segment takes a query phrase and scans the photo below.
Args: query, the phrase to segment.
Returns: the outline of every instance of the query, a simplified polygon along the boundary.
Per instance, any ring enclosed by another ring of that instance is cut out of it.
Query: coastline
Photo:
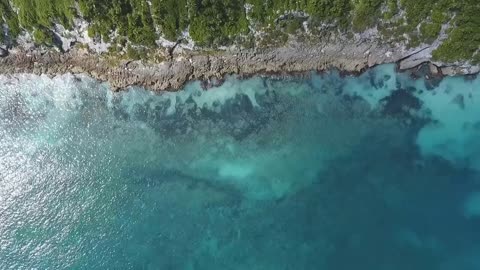
[[[372,67],[382,64],[395,63],[400,71],[412,69],[427,64],[431,75],[436,76],[472,75],[480,72],[480,66],[466,63],[443,63],[432,61],[430,52],[435,48],[427,45],[415,48],[407,49],[398,45],[383,44],[377,41],[340,39],[333,41],[328,41],[306,45],[302,43],[290,42],[286,46],[277,48],[219,51],[212,52],[195,50],[174,50],[166,52],[161,56],[166,60],[156,63],[147,61],[114,59],[79,48],[75,48],[65,53],[49,50],[45,51],[35,50],[26,51],[18,49],[0,59],[0,74],[11,74],[26,73],[53,76],[69,73],[76,74],[85,74],[100,81],[109,83],[112,90],[117,92],[130,86],[140,86],[153,91],[177,91],[189,81],[198,80],[206,81],[206,88],[211,83],[211,79],[221,80],[225,75],[236,74],[242,77],[246,77],[257,74],[262,75],[288,75],[314,71],[324,71],[330,69],[337,69],[346,74],[359,74]]]

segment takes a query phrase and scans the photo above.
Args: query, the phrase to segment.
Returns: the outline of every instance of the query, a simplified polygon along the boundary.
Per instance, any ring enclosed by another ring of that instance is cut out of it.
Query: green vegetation
[[[236,35],[248,33],[248,23],[246,19],[242,1],[232,0],[201,0],[203,1],[198,1],[191,6],[193,12],[190,12],[190,34],[193,39],[201,45],[220,45],[225,44],[232,40]]]
[[[389,0],[386,2],[386,6],[387,8],[383,15],[384,19],[386,20],[390,20],[397,14],[398,10],[398,5],[397,0]]]
[[[13,0],[11,1],[18,10],[18,19],[22,27],[28,30],[32,30],[33,28],[41,26],[46,27],[50,27],[53,23],[57,22],[67,26],[71,25],[71,21],[76,14],[75,5],[74,0]]]
[[[141,44],[147,46],[155,46],[156,34],[153,19],[148,2],[144,0],[78,0],[80,11],[82,15],[87,21],[91,22],[91,27],[88,34],[93,37],[100,37],[105,41],[110,41],[110,36],[116,32],[119,36],[127,37],[133,44]]]
[[[42,45],[51,45],[53,44],[53,40],[52,36],[47,29],[35,29],[33,32],[33,37],[35,41],[35,43]]]
[[[384,0],[354,0],[354,11],[355,16],[353,18],[353,29],[356,31],[362,31],[371,26],[377,21],[380,16],[380,8]]]
[[[16,14],[13,10],[10,4],[10,1],[6,0],[0,0],[0,14],[2,15],[4,22],[8,27],[9,29],[9,33],[12,38],[14,38],[20,33],[20,29],[18,19]],[[4,39],[5,41],[5,36],[0,31],[0,41],[1,43]]]
[[[186,0],[152,0],[152,12],[155,23],[160,27],[166,39],[172,40],[176,40],[180,36],[181,32],[187,28],[189,24],[189,16],[187,2]]]
[[[325,35],[328,31],[342,32],[348,35],[374,27],[378,29],[383,39],[392,42],[404,42],[411,47],[434,42],[442,33],[442,29],[447,29],[448,38],[434,53],[435,59],[446,61],[465,60],[472,59],[480,62],[480,2],[476,0],[147,0],[0,0],[0,19],[8,30],[0,32],[0,43],[12,41],[24,30],[32,33],[36,43],[49,46],[53,45],[52,32],[53,24],[61,24],[68,29],[72,27],[74,18],[82,18],[90,24],[88,31],[90,37],[113,43],[112,51],[125,53],[135,59],[144,57],[146,51],[156,48],[156,41],[161,37],[173,41],[182,41],[186,32],[198,46],[215,48],[222,45],[239,44],[246,47],[261,46],[279,46],[285,43],[290,36],[294,35],[302,39],[310,35]],[[303,31],[302,23],[308,22],[310,32]],[[252,29],[260,33],[255,41]]]
[[[283,21],[282,26],[283,26],[282,28],[289,34],[295,34],[302,26],[302,20],[297,18],[290,18],[290,19]]]
[[[455,27],[451,28],[448,39],[434,52],[433,57],[436,59],[446,61],[467,60],[472,59],[475,63],[480,63],[480,15],[480,3],[476,0],[464,0],[464,5],[457,4],[458,11],[457,15],[452,23]]]
[[[434,41],[439,35],[441,30],[441,25],[437,23],[422,23],[420,27],[421,34],[423,39],[428,43],[430,43]]]

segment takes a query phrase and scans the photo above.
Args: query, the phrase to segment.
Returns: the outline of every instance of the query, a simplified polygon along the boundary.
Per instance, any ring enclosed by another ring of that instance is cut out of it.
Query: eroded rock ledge
[[[241,76],[256,74],[288,74],[316,70],[320,71],[332,68],[347,72],[358,73],[378,64],[397,63],[400,69],[409,69],[430,61],[431,51],[429,47],[409,49],[383,45],[376,42],[351,42],[347,40],[321,43],[314,46],[297,43],[291,43],[285,47],[272,49],[227,51],[209,53],[198,51],[188,51],[174,52],[171,58],[160,63],[146,63],[139,61],[116,61],[77,49],[64,53],[50,51],[42,53],[35,51],[18,51],[7,55],[0,59],[0,73],[5,74],[26,73],[54,75],[69,73],[85,73],[98,80],[108,82],[115,91],[134,85],[157,91],[165,90],[172,91],[179,89],[187,82],[191,80],[204,80],[212,78],[220,78],[228,74],[237,74]],[[431,67],[433,73],[444,75],[474,74],[480,72],[480,67],[471,65],[467,63],[455,63],[449,64],[432,62]]]

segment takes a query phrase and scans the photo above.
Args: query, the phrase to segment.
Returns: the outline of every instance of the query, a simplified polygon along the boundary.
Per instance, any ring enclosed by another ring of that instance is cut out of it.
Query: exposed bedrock
[[[220,78],[227,74],[237,74],[241,76],[256,74],[285,74],[302,72],[314,70],[322,71],[330,68],[336,68],[346,72],[359,73],[370,67],[380,64],[397,62],[400,70],[409,69],[430,61],[431,55],[431,47],[417,48],[409,50],[402,47],[385,46],[376,42],[351,42],[347,40],[341,40],[336,42],[322,43],[314,46],[291,43],[285,47],[271,49],[227,51],[208,53],[196,51],[188,51],[174,52],[172,57],[160,63],[152,63],[122,60],[117,61],[81,50],[73,50],[66,53],[51,51],[44,52],[36,51],[17,51],[9,53],[5,52],[4,57],[0,58],[0,74],[28,73],[53,75],[68,73],[85,73],[101,81],[106,81],[111,85],[112,89],[117,90],[134,85],[142,86],[152,90],[177,90],[190,80],[205,80],[211,78]],[[432,62],[430,66],[433,74],[454,75],[479,73],[480,67],[463,63],[448,64]]]

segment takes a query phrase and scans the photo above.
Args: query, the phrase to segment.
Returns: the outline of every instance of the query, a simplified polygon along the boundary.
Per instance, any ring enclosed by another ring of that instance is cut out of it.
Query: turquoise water
[[[53,78],[24,75],[0,78],[0,269],[252,269],[479,270],[480,263],[480,79],[457,77],[441,80],[410,79],[409,74],[396,73],[392,65],[376,67],[359,77],[342,77],[335,71],[298,78],[253,77],[242,81],[230,76],[221,86],[204,91],[198,82],[190,83],[182,92],[157,94],[133,88],[121,93],[112,93],[105,84],[99,84],[88,78],[68,75]]]

